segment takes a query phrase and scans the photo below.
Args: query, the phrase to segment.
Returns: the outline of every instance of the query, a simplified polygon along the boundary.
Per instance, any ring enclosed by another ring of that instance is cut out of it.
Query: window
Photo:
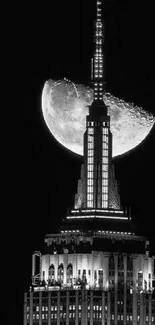
[[[102,191],[103,195],[104,193],[108,193],[108,187],[102,187]]]
[[[102,161],[104,165],[105,164],[108,164],[108,157],[103,157]]]
[[[103,200],[107,200],[108,199],[108,195],[106,194],[102,194],[102,198]]]
[[[88,172],[91,171],[93,171],[94,167],[94,165],[92,164],[88,164]]]
[[[91,128],[90,127],[88,128],[88,137],[89,137],[90,134],[94,134],[94,128]],[[93,122],[90,123],[93,125]],[[88,139],[90,139],[88,138]],[[89,141],[89,140],[88,141]]]
[[[103,152],[103,156],[108,156],[108,150],[104,149]]]
[[[103,164],[102,167],[103,172],[104,171],[108,171],[108,164]]]
[[[88,186],[93,185],[93,179],[88,179],[88,183],[87,181]]]
[[[88,157],[93,156],[93,151],[94,150],[90,149],[88,151]]]

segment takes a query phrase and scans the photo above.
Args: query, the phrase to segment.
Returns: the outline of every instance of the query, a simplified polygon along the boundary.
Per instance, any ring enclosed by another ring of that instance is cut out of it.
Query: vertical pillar
[[[102,292],[102,325],[105,325],[105,292]]]
[[[91,289],[90,294],[90,325],[93,325],[93,292]]]
[[[51,292],[48,292],[48,325],[51,325]]]
[[[69,290],[66,290],[66,325],[69,325]]]
[[[146,294],[143,294],[143,325],[147,324],[146,323]]]
[[[76,290],[75,293],[75,325],[78,325],[78,311],[79,313],[78,306],[78,290]]]
[[[82,304],[81,311],[82,309],[81,318],[81,325],[83,325],[87,324],[88,313],[87,302],[87,292],[84,288],[84,290],[82,290]]]
[[[64,272],[63,285],[66,284],[67,284],[67,274],[66,276],[67,271],[68,259],[68,255],[66,254],[64,254]]]
[[[124,297],[123,301],[124,299],[123,310],[123,325],[126,325],[126,321],[127,315],[126,311],[127,303],[127,256],[125,255],[123,255],[124,269]]]
[[[24,293],[24,325],[27,325],[27,293]]]
[[[33,325],[33,292],[30,292],[30,325]]]
[[[140,325],[143,325],[143,293],[141,293],[140,296]]]
[[[107,304],[107,325],[110,325],[111,323],[111,310],[110,295],[110,291],[108,291]]]
[[[60,323],[60,291],[61,290],[57,291],[57,325],[61,324]]]
[[[39,295],[39,325],[42,325],[42,293],[40,290]]]
[[[116,255],[115,258],[115,293],[114,308],[114,324],[117,325],[118,315],[118,255]]]
[[[152,296],[149,292],[148,306],[148,321],[149,319],[148,325],[151,325],[152,319]]]
[[[137,295],[135,291],[133,291],[133,299],[132,304],[133,302],[132,307],[132,313],[133,325],[137,325]]]

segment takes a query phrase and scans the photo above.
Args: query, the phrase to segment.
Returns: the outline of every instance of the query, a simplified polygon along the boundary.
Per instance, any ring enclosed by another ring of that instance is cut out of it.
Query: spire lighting
[[[94,88],[94,101],[96,102],[100,101],[99,102],[103,100],[103,85],[104,87],[103,78],[103,56],[102,49],[104,37],[103,30],[103,24],[101,10],[101,1],[97,1],[97,10],[95,23],[94,38],[95,47],[94,50],[94,55],[92,61],[92,68],[91,75],[93,80]]]

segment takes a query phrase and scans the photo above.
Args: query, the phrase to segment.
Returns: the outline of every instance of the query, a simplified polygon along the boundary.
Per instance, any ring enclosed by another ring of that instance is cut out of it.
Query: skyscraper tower
[[[110,117],[103,99],[104,91],[104,57],[103,52],[104,32],[101,5],[101,1],[97,0],[97,11],[95,23],[94,42],[94,52],[91,71],[94,93],[93,101],[89,109],[89,114],[86,119],[86,131],[84,135],[84,164],[81,168],[81,177],[78,182],[78,189],[75,198],[74,208],[69,211],[58,234],[49,234],[45,236],[45,252],[36,251],[33,255],[32,264],[32,285],[29,292],[24,295],[24,325],[31,325],[35,324],[42,325],[60,324],[73,325],[91,325],[95,324],[102,325],[151,325],[155,324],[155,304],[153,288],[154,272],[154,257],[150,256],[149,249],[149,241],[144,237],[136,235],[132,224],[131,215],[121,208],[119,196],[112,163],[112,135],[110,129]]]

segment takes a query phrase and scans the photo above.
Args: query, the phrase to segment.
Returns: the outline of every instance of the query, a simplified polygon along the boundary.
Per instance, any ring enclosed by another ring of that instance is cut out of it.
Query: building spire
[[[94,29],[94,43],[95,43],[93,59],[92,60],[92,69],[91,73],[94,89],[94,102],[103,102],[104,83],[103,72],[104,74],[103,67],[103,59],[104,61],[103,52],[103,46],[104,38],[103,25],[102,12],[101,8],[102,0],[97,0],[96,5],[97,8],[96,17]]]

